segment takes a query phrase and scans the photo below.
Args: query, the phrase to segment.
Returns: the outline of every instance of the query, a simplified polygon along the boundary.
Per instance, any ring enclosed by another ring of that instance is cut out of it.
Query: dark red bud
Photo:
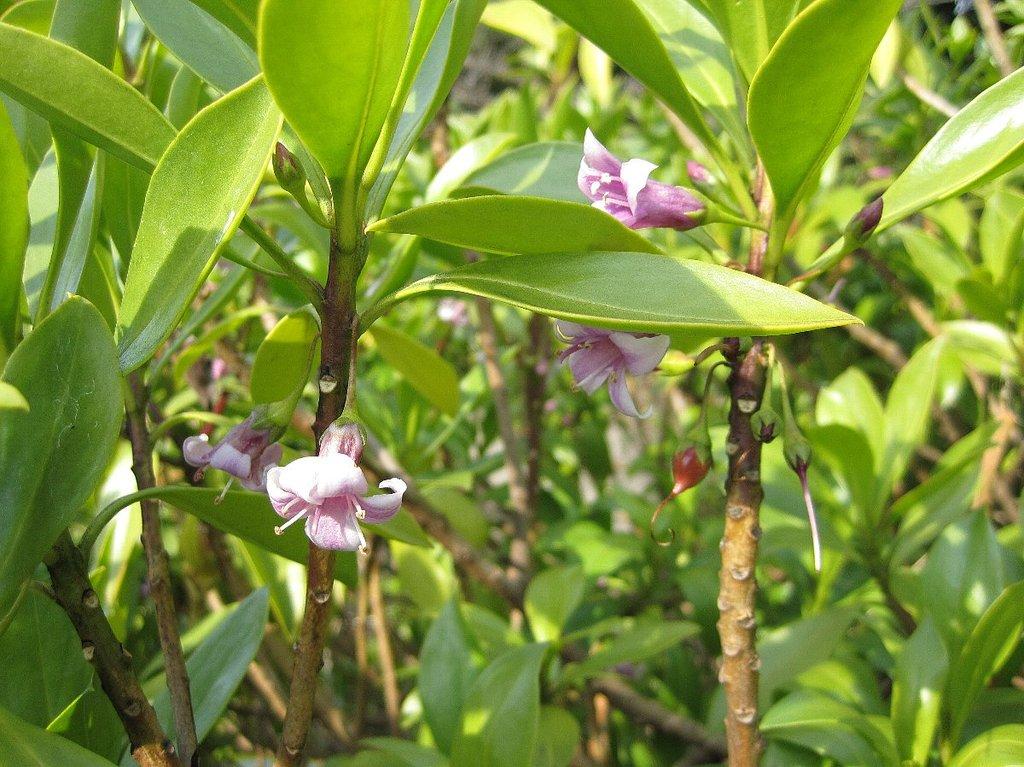
[[[674,484],[672,491],[672,498],[697,485],[705,478],[710,468],[710,461],[703,461],[696,447],[691,446],[686,449],[677,453],[673,456],[672,465]]]
[[[878,198],[859,211],[850,222],[847,228],[847,235],[861,245],[868,240],[875,230],[880,222],[883,214],[884,203],[882,198]]]

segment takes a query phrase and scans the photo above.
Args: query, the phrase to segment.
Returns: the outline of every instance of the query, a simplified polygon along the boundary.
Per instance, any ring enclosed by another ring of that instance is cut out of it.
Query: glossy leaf
[[[1024,68],[996,83],[978,96],[945,124],[932,138],[884,193],[884,211],[878,232],[936,202],[955,196],[1011,170],[1024,159]]]
[[[926,618],[906,643],[896,663],[892,696],[892,720],[897,746],[902,759],[918,764],[926,764],[938,726],[943,689],[948,669],[948,656],[940,634],[936,630],[933,622]]]
[[[586,580],[582,568],[581,567],[550,568],[534,577],[530,582],[525,595],[525,610],[533,635],[537,641],[553,641],[559,638],[567,621],[582,601],[586,585]]]
[[[308,380],[320,330],[316,315],[306,307],[283,317],[264,339],[257,351],[252,366],[250,389],[254,403],[272,403],[290,398],[305,385]]]
[[[437,409],[448,415],[455,415],[459,406],[459,379],[455,368],[435,351],[403,332],[382,324],[376,324],[370,332],[377,349],[387,364],[395,370],[420,394]]]
[[[235,231],[263,176],[273,143],[280,126],[280,116],[260,78],[256,79],[201,111],[174,140],[158,164],[151,181],[126,281],[117,335],[122,369],[130,371],[148,360],[173,329]],[[189,205],[181,205],[183,198],[191,201]]]
[[[58,735],[52,734],[25,722],[4,709],[0,707],[0,740],[4,745],[3,760],[9,765],[61,765],[61,767],[114,767],[111,762]]]
[[[88,689],[76,698],[56,717],[46,727],[47,731],[77,744],[99,756],[116,762],[123,750],[123,726],[109,699],[101,689]]]
[[[131,0],[146,25],[163,44],[188,67],[204,80],[223,92],[234,90],[258,75],[259,66],[255,53],[230,30],[214,17],[188,0]]]
[[[424,202],[433,202],[446,198],[473,173],[494,159],[515,142],[516,135],[508,133],[489,133],[471,140],[455,151],[430,181],[424,196]]]
[[[448,293],[477,295],[561,319],[619,330],[673,334],[703,337],[747,335],[778,335],[853,323],[857,319],[795,292],[766,282],[742,272],[696,261],[680,261],[664,256],[641,253],[582,253],[520,256],[482,261],[419,281],[391,297],[389,304],[425,293]]]
[[[947,687],[947,703],[951,713],[950,739],[955,743],[982,689],[1002,666],[1019,644],[1024,623],[1024,583],[1017,583],[1003,591],[982,616],[969,637],[958,659],[951,667]]]
[[[5,357],[14,347],[18,339],[22,273],[28,236],[28,174],[14,130],[6,111],[0,102],[0,356]]]
[[[469,692],[474,674],[470,659],[470,641],[457,602],[453,600],[445,604],[431,625],[421,649],[418,688],[423,705],[424,717],[437,744],[443,752],[449,753],[460,726],[463,704]]]
[[[378,0],[357,3],[332,0],[266,0],[260,8],[259,57],[269,88],[288,121],[332,181],[355,183],[368,161],[392,101],[405,56],[409,21],[409,3]]]
[[[856,611],[847,607],[835,607],[790,623],[774,631],[767,632],[759,642],[762,665],[760,699],[763,704],[769,701],[778,689],[807,670],[828,659],[841,640],[844,633],[856,617]]]
[[[748,123],[774,193],[779,214],[787,221],[795,206],[811,187],[825,161],[847,132],[859,104],[873,53],[901,4],[901,0],[877,0],[867,5],[855,0],[816,0],[792,23],[773,48],[752,81],[748,101]]]
[[[461,729],[453,745],[451,767],[478,767],[485,764],[494,767],[533,767],[532,762],[540,716],[540,691],[539,676],[547,645],[529,644],[506,652],[493,661],[476,679],[465,702]]]
[[[585,202],[586,198],[578,188],[576,178],[582,157],[582,145],[570,142],[541,142],[527,145],[511,150],[470,174],[463,182],[462,191],[466,193],[504,194],[537,197],[574,202]]]
[[[609,12],[606,0],[536,0],[540,5],[551,11],[608,54],[624,69],[649,88],[705,142],[712,145],[715,141],[696,104],[679,75],[660,37],[651,24],[650,20],[634,0],[622,0],[616,4],[614,12]]]
[[[0,591],[0,615],[7,613],[23,580],[30,575],[59,533],[65,528],[100,481],[114,447],[122,419],[121,384],[110,334],[100,314],[84,300],[72,298],[35,328],[9,358],[2,379],[22,392],[30,410],[0,410],[0,474],[5,477],[0,489]]]
[[[588,205],[539,198],[500,195],[472,197],[426,204],[374,223],[368,228],[372,231],[416,235],[473,250],[494,253],[514,254],[615,250],[653,253],[660,252],[653,244],[606,213]]]
[[[1024,763],[1024,724],[1008,724],[993,729],[980,735],[957,752],[949,762],[948,767],[1003,767]]]
[[[0,24],[0,89],[52,122],[65,128],[125,161],[145,169],[154,166],[174,135],[174,129],[154,106],[126,82],[92,59],[70,47],[27,31]]]
[[[1010,189],[1006,188],[997,191],[988,198],[978,227],[979,249],[984,264],[996,281],[1003,279],[1013,266],[1024,234],[1024,195]]]
[[[760,65],[779,36],[798,10],[808,4],[808,0],[697,0],[704,3],[721,31],[747,80],[751,80]]]
[[[265,494],[231,491],[225,494],[222,502],[214,503],[222,490],[210,488],[196,488],[184,486],[161,487],[157,496],[170,505],[194,516],[219,529],[292,561],[305,565],[308,555],[308,541],[299,525],[279,536],[274,533],[274,527],[281,524],[281,519],[273,510]],[[351,587],[356,583],[356,564],[354,555],[342,553],[337,557],[334,574],[336,579]]]

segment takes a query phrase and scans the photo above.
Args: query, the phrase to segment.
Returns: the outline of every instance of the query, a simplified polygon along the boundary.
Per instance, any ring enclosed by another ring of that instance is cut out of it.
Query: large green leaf
[[[227,27],[213,16],[188,0],[131,0],[146,25],[161,42],[188,67],[204,80],[223,92],[234,90],[257,75],[260,69],[255,53]]]
[[[476,679],[465,702],[461,728],[453,745],[451,767],[531,767],[540,716],[540,690],[539,675],[547,646],[543,644],[530,644],[505,652],[493,661]]]
[[[197,517],[215,527],[292,561],[305,564],[308,556],[308,542],[301,529],[289,530],[279,536],[274,533],[274,528],[281,524],[281,519],[273,510],[265,494],[237,491],[227,492],[221,502],[215,502],[222,492],[218,489],[181,486],[166,486],[157,490],[157,496],[168,504]],[[354,555],[343,553],[336,558],[334,577],[349,586],[356,584],[356,563]]]
[[[122,406],[115,351],[107,328],[100,314],[84,300],[72,298],[35,328],[9,358],[2,379],[23,393],[30,410],[2,410],[0,419],[0,510],[0,615],[7,613],[23,580],[29,576],[59,534],[69,523],[103,476],[121,426]]]
[[[580,726],[573,714],[561,707],[545,705],[541,708],[535,752],[531,763],[532,767],[569,767],[580,742]]]
[[[907,168],[892,184],[883,195],[884,211],[878,230],[884,229],[934,203],[959,194],[1007,172],[1024,160],[1024,68],[987,89],[946,123],[918,154]]]
[[[113,767],[112,763],[68,740],[27,723],[0,707],[0,740],[3,744],[3,753],[0,758],[4,764],[21,767],[55,765],[63,767]]]
[[[4,106],[0,102],[0,358],[6,357],[17,343],[21,292],[21,280],[28,235],[28,174],[14,130]]]
[[[1013,765],[1024,764],[1024,724],[1009,724],[994,728],[977,737],[956,753],[948,763],[948,767],[1006,767]]]
[[[470,174],[463,182],[462,193],[495,193],[538,197],[584,203],[586,199],[579,189],[576,180],[583,153],[581,144],[567,142],[540,142],[519,147],[504,154]]]
[[[166,151],[153,174],[126,281],[118,329],[119,352],[122,369],[131,370],[144,363],[168,337],[236,229],[263,176],[274,140],[280,127],[280,116],[261,80],[257,78],[204,109],[191,120]]]
[[[896,664],[893,680],[891,715],[896,742],[901,758],[917,764],[926,764],[934,736],[938,727],[943,688],[948,670],[948,656],[941,637],[930,618],[925,618],[904,646]]]
[[[586,578],[580,566],[547,569],[532,579],[525,593],[525,611],[534,637],[539,641],[554,641],[560,637],[566,622],[582,601],[586,586]]]
[[[687,338],[747,335],[779,335],[855,323],[856,318],[790,290],[738,271],[697,261],[682,261],[652,253],[593,253],[530,255],[487,260],[418,281],[391,297],[377,311],[414,295],[444,293],[477,295],[561,319],[618,330],[673,334]],[[366,321],[376,318],[372,311]]]
[[[696,624],[686,621],[660,621],[655,623],[651,622],[639,622],[611,640],[588,657],[576,664],[566,667],[566,677],[577,681],[600,674],[622,663],[645,661],[656,657],[679,645],[682,641],[698,634],[701,628]]]
[[[487,0],[452,0],[446,7],[418,69],[409,94],[404,104],[385,156],[381,171],[371,187],[367,202],[367,214],[371,217],[378,215],[404,161],[417,138],[439,109],[459,74],[470,47],[473,35]]]
[[[64,127],[122,159],[146,170],[155,164],[174,135],[174,130],[158,110],[130,85],[96,61],[68,46],[33,33],[0,23],[0,89],[56,125]]]
[[[36,590],[30,589],[21,603],[9,628],[0,637],[0,652],[6,660],[0,667],[0,706],[30,723],[45,727],[91,684],[93,672],[81,653],[81,642],[64,612],[55,602]]]
[[[283,317],[261,343],[252,365],[250,385],[253,403],[272,403],[287,399],[296,394],[307,383],[320,332],[316,314],[308,306]]]
[[[436,352],[413,337],[393,328],[378,323],[370,331],[377,349],[386,362],[400,374],[416,391],[441,412],[454,416],[459,406],[459,380],[455,367]]]
[[[774,192],[778,212],[783,220],[788,220],[793,209],[814,182],[823,164],[848,130],[860,101],[872,56],[894,16],[902,4],[901,0],[877,0],[868,4],[855,0],[817,0],[798,16],[775,45],[752,81],[748,102],[748,124]]]
[[[760,696],[762,704],[767,703],[778,689],[817,664],[829,659],[856,615],[856,611],[848,607],[834,607],[825,611],[814,614],[765,633],[759,644],[762,666]]]
[[[698,107],[680,77],[658,33],[647,16],[635,0],[535,0],[559,17],[604,51],[624,69],[649,88],[707,144],[714,145],[716,141],[699,111]]]
[[[421,650],[418,688],[423,707],[424,717],[439,748],[445,753],[449,753],[460,726],[463,705],[473,678],[474,670],[470,660],[470,643],[457,601],[451,600],[441,609],[427,633]]]
[[[332,181],[356,182],[368,161],[390,107],[406,55],[409,21],[409,3],[383,0],[266,0],[260,8],[259,57],[269,88],[288,121]]]
[[[1024,625],[1024,583],[1017,583],[1003,591],[982,616],[969,637],[959,657],[950,670],[946,701],[951,713],[950,736],[952,742],[956,743],[969,715],[983,688],[1007,660],[1019,643]]]
[[[473,250],[495,253],[535,253],[604,251],[617,250],[652,253],[660,252],[653,244],[606,213],[588,205],[534,197],[495,195],[441,201],[414,208],[374,223],[367,229],[379,232],[412,234]]]

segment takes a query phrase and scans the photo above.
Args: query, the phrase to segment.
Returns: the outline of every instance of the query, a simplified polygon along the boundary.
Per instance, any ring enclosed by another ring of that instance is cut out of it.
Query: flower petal
[[[240,479],[242,486],[250,490],[260,492],[266,489],[267,474],[271,468],[276,467],[281,458],[283,450],[279,443],[274,443],[262,452],[258,457],[249,475],[245,478]]]
[[[305,531],[310,540],[320,548],[344,551],[357,551],[365,544],[365,540],[359,528],[354,508],[350,500],[346,499],[343,503],[335,503],[317,507],[306,522]]]
[[[612,401],[616,408],[625,415],[636,418],[648,418],[654,410],[650,407],[643,414],[638,410],[628,389],[625,376],[623,371],[616,371],[609,380],[609,393]]]
[[[392,518],[398,511],[401,506],[403,496],[407,489],[406,483],[398,477],[382,481],[379,485],[380,489],[393,491],[393,492],[379,495],[358,497],[357,505],[365,512],[365,521],[374,524],[384,522]]]
[[[637,195],[637,200],[634,210],[636,217],[635,228],[650,228],[654,227],[669,228],[685,231],[700,225],[705,209],[704,203],[691,190],[654,181],[650,181]]]
[[[226,472],[240,479],[248,477],[252,469],[253,457],[247,453],[239,451],[234,445],[225,440],[214,446],[209,458],[209,463],[212,467]]]
[[[616,332],[611,335],[611,340],[621,352],[626,368],[632,375],[641,375],[649,373],[656,368],[667,352],[671,341],[669,337],[664,335],[645,335],[623,332]]]
[[[183,457],[188,464],[195,467],[200,467],[208,465],[210,461],[210,455],[214,449],[209,444],[209,440],[207,435],[203,434],[196,436],[192,436],[185,439],[182,446]]]
[[[601,173],[606,173],[616,176],[620,174],[622,164],[596,137],[588,127],[585,133],[583,145],[584,153],[584,162],[591,168]]]
[[[621,176],[630,210],[637,216],[638,198],[639,194],[647,187],[651,173],[658,167],[654,164],[642,159],[632,159],[622,164]]]
[[[588,394],[592,394],[601,386],[613,369],[616,362],[620,359],[621,355],[616,346],[607,339],[602,339],[577,351],[569,356],[567,361],[577,386]]]

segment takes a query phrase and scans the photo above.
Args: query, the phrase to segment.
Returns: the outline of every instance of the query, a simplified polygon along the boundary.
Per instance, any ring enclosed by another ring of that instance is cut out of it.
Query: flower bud
[[[366,441],[363,427],[357,422],[348,417],[343,416],[329,426],[321,438],[319,453],[320,457],[339,453],[350,457],[357,465],[360,461]]]
[[[715,178],[705,166],[699,162],[691,159],[687,161],[686,166],[687,173],[690,180],[698,189],[702,189],[715,186],[718,182]]]
[[[855,215],[846,228],[846,236],[853,244],[860,245],[866,243],[877,227],[882,217],[884,205],[883,198],[878,198],[863,208]]]
[[[295,156],[281,142],[277,142],[272,160],[273,169],[278,182],[282,188],[290,192],[295,189],[304,189],[306,177]]]
[[[755,437],[765,444],[772,442],[778,436],[780,429],[780,418],[777,412],[771,407],[766,405],[760,408],[751,418],[751,427]]]
[[[673,454],[672,469],[674,484],[670,497],[675,497],[697,485],[704,479],[711,467],[711,457],[704,445],[695,444]]]

